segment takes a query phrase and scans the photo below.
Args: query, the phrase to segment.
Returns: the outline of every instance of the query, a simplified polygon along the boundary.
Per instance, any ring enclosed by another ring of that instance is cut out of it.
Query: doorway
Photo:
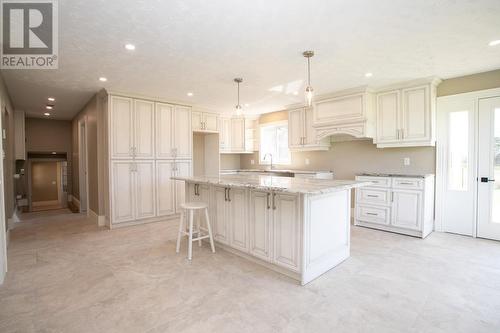
[[[78,121],[78,130],[79,164],[79,188],[80,212],[84,212],[88,213],[88,158],[87,135],[87,126],[86,117]]]
[[[500,88],[483,91],[443,97],[438,98],[437,140],[436,211],[436,230],[489,239],[500,240]]]
[[[67,207],[67,160],[44,158],[30,158],[28,161],[28,211],[32,212],[59,209]]]

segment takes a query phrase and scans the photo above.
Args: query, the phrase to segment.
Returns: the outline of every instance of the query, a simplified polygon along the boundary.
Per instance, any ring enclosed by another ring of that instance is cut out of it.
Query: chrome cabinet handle
[[[401,182],[398,184],[405,185],[414,185],[414,183],[408,182]]]
[[[367,197],[372,197],[377,198],[380,196],[376,195],[367,195]]]
[[[373,213],[368,212],[366,213],[367,215],[378,216],[378,214],[374,213]]]
[[[227,201],[227,188],[224,188],[225,192],[225,201]]]
[[[228,200],[228,202],[231,202],[230,193],[230,189],[232,188],[227,188]]]
[[[267,209],[270,209],[270,193],[267,193]]]
[[[273,210],[276,210],[276,202],[275,201],[276,193],[273,193]]]

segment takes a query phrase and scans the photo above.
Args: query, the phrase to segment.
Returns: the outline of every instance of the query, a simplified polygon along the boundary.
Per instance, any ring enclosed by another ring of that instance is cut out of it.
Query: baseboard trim
[[[40,207],[47,206],[58,205],[60,202],[57,200],[49,200],[47,201],[42,201],[32,202],[32,207]]]

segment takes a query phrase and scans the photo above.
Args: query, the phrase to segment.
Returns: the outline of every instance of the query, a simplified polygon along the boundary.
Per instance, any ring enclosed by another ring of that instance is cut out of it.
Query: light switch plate
[[[310,160],[307,158],[305,158],[305,164],[308,165],[310,164]]]
[[[405,157],[404,160],[404,166],[409,166],[410,164],[410,159],[409,157]]]
[[[252,166],[253,164],[254,166],[255,162],[252,158],[250,162]]]

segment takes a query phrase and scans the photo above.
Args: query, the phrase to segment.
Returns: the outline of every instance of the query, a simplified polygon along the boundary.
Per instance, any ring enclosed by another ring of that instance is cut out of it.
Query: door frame
[[[500,88],[494,88],[477,91],[438,97],[438,101],[460,97],[473,105],[472,114],[474,118],[474,123],[473,144],[474,150],[473,154],[474,158],[471,162],[473,173],[472,181],[475,181],[475,185],[473,185],[474,209],[472,228],[472,237],[477,238],[478,220],[478,168],[478,148],[479,142],[478,138],[479,100],[489,98],[500,97]],[[447,152],[448,146],[440,141],[440,134],[445,129],[440,126],[438,121],[436,152],[436,187],[435,218],[434,230],[440,232],[446,232],[443,227],[443,198],[445,190],[447,173],[445,159],[444,157]],[[439,118],[439,108],[437,111]]]
[[[3,164],[3,160],[5,152],[2,151],[2,160],[0,164],[0,285],[2,285],[4,281],[5,276],[8,270],[7,255],[7,227],[5,213],[5,204],[4,200],[5,192],[4,171]],[[2,110],[5,108],[5,104],[0,94],[0,106]],[[3,127],[2,120],[0,116],[0,129],[4,128]]]
[[[85,212],[89,216],[89,202],[88,165],[88,127],[87,116],[83,116],[78,122],[78,137],[79,175],[79,209],[80,213]],[[82,201],[83,203],[82,197],[85,198],[85,206],[83,209]],[[82,139],[82,133],[84,138],[85,140]],[[82,155],[82,150],[85,153]],[[82,145],[84,149],[82,149]]]
[[[32,162],[67,162],[68,156],[66,156],[66,159],[62,158],[27,158],[26,160],[25,169],[27,180],[27,191],[28,207],[28,211],[31,212],[32,210]],[[63,207],[67,207],[67,203],[66,205],[62,205]],[[59,187],[63,185],[59,183]]]

